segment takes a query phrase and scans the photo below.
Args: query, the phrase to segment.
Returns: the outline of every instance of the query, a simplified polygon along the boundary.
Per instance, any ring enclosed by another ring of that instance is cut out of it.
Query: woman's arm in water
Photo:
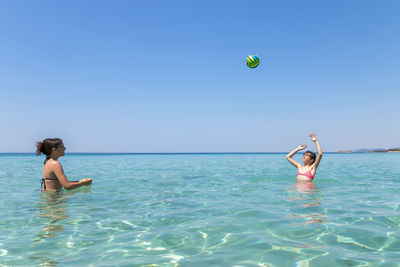
[[[53,167],[52,170],[56,176],[58,180],[63,187],[68,190],[74,189],[82,186],[89,185],[92,183],[92,179],[90,178],[85,178],[80,180],[76,182],[70,182],[65,175],[61,164],[58,162],[56,162]]]
[[[310,137],[313,142],[315,142],[317,148],[318,154],[315,161],[313,165],[316,170],[317,168],[318,167],[322,157],[323,153],[321,147],[317,138],[315,134],[311,132]]]
[[[293,165],[298,168],[301,164],[297,162],[293,159],[292,160],[293,155],[297,153],[297,152],[306,148],[307,146],[304,144],[301,145],[292,151],[288,154],[286,155],[286,159]]]

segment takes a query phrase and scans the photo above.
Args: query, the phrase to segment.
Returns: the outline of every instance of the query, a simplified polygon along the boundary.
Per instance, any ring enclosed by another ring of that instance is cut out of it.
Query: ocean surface
[[[41,192],[40,184],[43,156],[6,154],[0,156],[0,266],[277,266],[400,266],[400,153],[328,154],[323,158],[313,183],[296,183],[296,170],[285,158],[285,154],[121,154],[68,154],[60,160],[70,181],[91,176],[94,180],[92,186],[59,193]],[[301,161],[300,154],[294,159]]]

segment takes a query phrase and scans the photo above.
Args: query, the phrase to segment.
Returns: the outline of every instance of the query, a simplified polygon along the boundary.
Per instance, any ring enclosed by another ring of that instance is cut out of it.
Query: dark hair
[[[314,152],[310,151],[305,151],[303,155],[309,154],[307,155],[309,155],[312,160],[313,158],[313,164],[315,162],[316,158],[316,154]]]
[[[37,146],[36,155],[39,155],[43,153],[45,156],[46,154],[46,158],[49,158],[54,147],[56,149],[63,144],[62,140],[59,138],[46,138],[41,142],[37,142]]]

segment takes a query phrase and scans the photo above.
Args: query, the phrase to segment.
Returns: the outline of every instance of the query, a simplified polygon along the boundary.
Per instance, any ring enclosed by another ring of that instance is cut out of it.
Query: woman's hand
[[[304,149],[308,147],[304,144],[300,145],[297,149],[299,151]]]
[[[91,185],[92,183],[92,178],[84,178],[80,180],[79,183],[83,184],[84,185]]]
[[[316,133],[312,133],[309,135],[311,140],[315,142],[317,141],[317,138],[315,134]]]

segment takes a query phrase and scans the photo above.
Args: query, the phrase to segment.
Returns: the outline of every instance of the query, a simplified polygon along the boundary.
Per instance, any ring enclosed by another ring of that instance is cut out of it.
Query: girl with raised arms
[[[297,176],[297,180],[308,181],[312,181],[314,178],[317,169],[322,157],[322,150],[320,146],[319,142],[315,134],[311,132],[310,136],[311,140],[315,143],[318,151],[318,155],[311,151],[307,151],[303,154],[303,158],[302,158],[304,165],[295,161],[292,157],[299,151],[305,149],[307,146],[304,144],[301,145],[288,154],[286,157],[287,160],[298,169]]]
[[[64,173],[63,168],[60,162],[58,162],[58,158],[64,156],[65,149],[66,149],[61,139],[57,138],[47,138],[41,142],[37,142],[37,146],[36,155],[39,155],[43,153],[46,157],[43,168],[43,176],[42,183],[44,190],[57,191],[61,190],[63,186],[66,190],[70,190],[76,188],[87,185],[91,185],[93,179],[89,178],[85,178],[78,181],[69,181]]]

